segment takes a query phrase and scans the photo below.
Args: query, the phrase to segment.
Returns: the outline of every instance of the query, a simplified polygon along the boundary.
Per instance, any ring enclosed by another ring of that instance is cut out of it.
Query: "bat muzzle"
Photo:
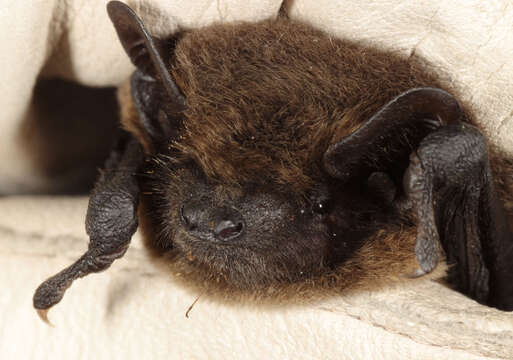
[[[240,238],[244,232],[246,224],[241,213],[235,209],[230,207],[222,207],[212,208],[206,207],[204,202],[192,200],[182,205],[180,213],[182,224],[188,233],[197,238],[208,241],[222,241],[222,242],[235,240]]]

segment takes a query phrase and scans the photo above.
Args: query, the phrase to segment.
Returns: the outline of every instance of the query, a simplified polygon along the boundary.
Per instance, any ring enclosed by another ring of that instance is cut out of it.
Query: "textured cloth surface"
[[[513,84],[510,80],[513,76],[513,8],[509,0],[500,0],[485,4],[478,1],[443,1],[417,2],[393,0],[375,1],[289,0],[287,8],[291,18],[306,21],[333,34],[398,51],[408,56],[420,56],[429,60],[438,73],[445,76],[446,82],[456,95],[470,104],[474,113],[492,140],[513,155]],[[0,12],[0,29],[4,35],[0,41],[2,52],[0,56],[0,106],[2,110],[0,125],[0,193],[48,188],[48,180],[37,172],[33,157],[22,144],[20,126],[30,114],[30,101],[33,87],[38,76],[59,76],[85,84],[97,86],[116,85],[128,77],[133,68],[122,50],[105,10],[106,1],[56,0],[29,3],[7,0]],[[129,3],[143,19],[151,33],[158,35],[170,34],[178,28],[192,28],[218,21],[251,21],[274,17],[281,5],[280,0],[196,0],[192,1],[134,0]]]
[[[433,281],[421,279],[383,290],[342,295],[311,306],[264,307],[220,304],[201,297],[186,317],[187,310],[196,298],[151,264],[137,236],[125,257],[115,263],[109,271],[77,281],[49,317],[56,327],[48,327],[40,321],[31,306],[32,293],[39,283],[74,260],[86,249],[88,240],[83,226],[87,202],[86,198],[6,197],[0,199],[0,285],[3,290],[0,296],[0,347],[3,358],[53,358],[155,358],[256,358],[449,359],[513,358],[513,315],[479,305]],[[373,1],[289,0],[288,10],[292,18],[299,18],[334,34],[396,50],[408,56],[423,56],[432,63],[458,95],[472,104],[474,112],[493,140],[513,155],[513,7],[509,0],[489,2],[469,1]],[[105,12],[105,1],[56,0],[35,2],[7,0],[0,11],[1,42],[0,63],[1,116],[0,125],[0,192],[42,186],[43,182],[33,170],[31,159],[19,142],[19,127],[29,107],[32,88],[39,73],[55,74],[90,85],[114,85],[126,78],[133,69],[124,55]],[[276,15],[282,1],[172,0],[135,0],[130,2],[154,34],[165,35],[180,26],[194,27],[218,20],[258,20]]]
[[[120,45],[113,27],[107,15],[105,0],[52,0],[31,2],[11,0],[3,0],[0,12],[0,30],[3,35],[0,39],[1,48],[0,57],[0,107],[2,111],[0,118],[0,194],[16,192],[35,191],[51,187],[51,180],[39,173],[34,163],[37,159],[23,145],[23,121],[29,117],[38,115],[30,112],[32,91],[38,76],[58,76],[92,86],[118,85],[129,76],[134,69]],[[186,28],[202,26],[216,21],[259,20],[275,16],[281,4],[278,0],[171,0],[137,0],[128,2],[143,20],[152,34],[162,36],[172,33],[179,27]]]
[[[301,19],[338,36],[389,49],[394,49],[407,56],[426,58],[438,73],[446,75],[446,83],[459,98],[471,104],[472,111],[488,133],[490,138],[513,154],[513,52],[513,4],[507,0],[488,2],[457,0],[458,1],[408,1],[398,0],[366,1],[296,0],[292,2],[290,13],[293,18]]]
[[[86,249],[88,240],[83,227],[87,198],[11,197],[0,200],[0,265],[0,283],[3,289],[1,297],[0,346],[3,358],[66,359],[72,358],[175,359],[205,358],[338,359],[446,359],[513,358],[513,313],[506,313],[485,307],[433,281],[422,279],[407,282],[398,287],[377,291],[346,294],[311,305],[249,306],[242,304],[229,305],[215,302],[200,296],[186,318],[187,311],[198,296],[185,290],[171,278],[152,265],[137,235],[125,257],[115,262],[108,271],[76,281],[61,302],[48,315],[55,327],[49,327],[40,320],[31,306],[32,293],[43,279],[71,263]]]

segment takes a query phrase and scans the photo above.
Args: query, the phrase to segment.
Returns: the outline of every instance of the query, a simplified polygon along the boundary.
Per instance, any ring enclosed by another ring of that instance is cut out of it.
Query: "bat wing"
[[[445,251],[450,267],[449,279],[457,289],[482,303],[505,310],[513,310],[513,235],[502,202],[496,192],[490,167],[486,140],[478,129],[464,121],[464,115],[454,97],[443,90],[431,88],[419,88],[405,92],[387,104],[374,116],[352,134],[330,147],[323,158],[326,171],[344,182],[354,177],[366,178],[376,171],[387,173],[402,180],[404,191],[418,219],[418,226],[415,253],[420,266],[416,276],[431,272],[437,266],[441,245]]]
[[[143,153],[140,145],[129,133],[123,133],[118,144],[112,152],[90,197],[86,221],[86,230],[90,238],[88,250],[73,264],[48,279],[37,288],[33,298],[33,306],[39,310],[42,317],[46,321],[46,311],[61,300],[65,292],[74,280],[94,272],[98,272],[106,269],[117,259],[124,255],[129,245],[131,238],[138,226],[137,212],[139,189],[135,174],[143,159]]]
[[[185,107],[185,100],[166,67],[166,54],[170,53],[168,41],[151,36],[138,16],[124,3],[117,1],[110,1],[107,7],[108,13],[115,27],[121,42],[130,59],[137,68],[131,79],[131,94],[139,123],[132,127],[139,129],[139,140],[128,133],[123,133],[118,144],[112,152],[90,197],[86,221],[86,230],[90,238],[89,248],[77,261],[41,284],[36,290],[33,300],[34,306],[46,321],[46,311],[60,301],[73,281],[94,272],[105,270],[118,258],[123,256],[138,225],[137,213],[139,190],[136,174],[145,157],[141,145],[156,142],[162,137],[168,139],[176,130],[169,125],[168,116],[178,118]],[[167,113],[158,110],[162,107],[162,102],[166,103]],[[160,89],[164,90],[163,100]],[[147,154],[152,149],[145,148]]]

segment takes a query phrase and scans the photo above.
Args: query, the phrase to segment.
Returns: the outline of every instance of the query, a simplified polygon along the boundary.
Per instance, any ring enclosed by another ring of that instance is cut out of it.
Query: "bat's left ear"
[[[130,60],[138,68],[131,78],[131,93],[138,118],[130,120],[138,122],[127,126],[147,149],[157,142],[173,136],[178,126],[177,122],[185,108],[185,98],[176,84],[168,68],[173,51],[173,42],[168,39],[161,39],[151,36],[141,20],[131,8],[119,1],[110,1],[107,6],[108,15],[113,23],[121,43]]]
[[[375,172],[402,173],[409,164],[409,156],[412,151],[417,148],[420,142],[426,135],[442,126],[462,119],[464,115],[457,101],[452,95],[441,89],[425,87],[427,88],[414,88],[399,95],[381,108],[378,112],[358,128],[355,132],[329,147],[323,157],[323,165],[328,174],[344,182],[352,178],[364,178]]]

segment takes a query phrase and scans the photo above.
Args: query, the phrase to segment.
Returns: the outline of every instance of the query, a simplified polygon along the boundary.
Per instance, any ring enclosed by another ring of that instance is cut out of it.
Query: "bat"
[[[443,259],[449,264],[447,280],[457,290],[483,304],[503,310],[513,310],[513,161],[488,143],[466,106],[441,85],[437,77],[418,64],[393,54],[332,37],[305,24],[282,18],[255,23],[215,24],[198,30],[180,31],[165,39],[152,36],[132,9],[119,1],[111,1],[106,7],[125,51],[137,69],[118,92],[124,132],[110,155],[90,196],[85,228],[90,238],[88,250],[73,264],[39,285],[32,302],[44,318],[48,309],[60,301],[73,280],[103,270],[124,255],[139,224],[150,253],[200,284],[221,284],[226,289],[256,292],[289,284],[325,283],[340,290],[376,278],[385,280],[394,273],[405,275],[406,264],[414,265],[413,277],[431,273]]]

